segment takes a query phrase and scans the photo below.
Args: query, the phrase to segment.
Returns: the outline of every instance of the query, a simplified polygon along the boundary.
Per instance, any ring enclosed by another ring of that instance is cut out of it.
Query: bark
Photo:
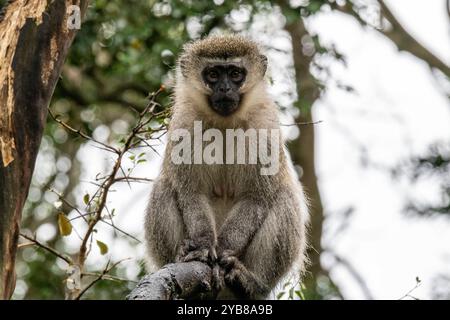
[[[190,262],[186,263],[175,263],[166,265],[156,272],[142,278],[137,285],[126,298],[128,300],[163,300],[186,299],[193,299],[207,293],[211,292],[211,268],[205,264],[200,262]]]
[[[317,280],[320,276],[324,276],[328,278],[336,294],[341,298],[343,298],[338,288],[329,276],[328,271],[322,268],[320,261],[321,254],[323,250],[321,241],[323,229],[324,214],[321,197],[316,174],[315,159],[315,125],[306,125],[304,126],[299,126],[300,134],[297,138],[291,141],[288,145],[292,160],[295,165],[299,165],[302,169],[301,181],[309,200],[310,223],[309,228],[308,249],[307,256],[310,262],[307,267],[305,275],[302,282],[306,289],[305,296],[309,299],[318,299],[322,298],[317,290]],[[297,103],[300,110],[299,116],[295,120],[296,123],[310,123],[314,122],[313,113],[314,102],[320,97],[320,91],[319,84],[312,74],[310,68],[312,64],[313,57],[304,53],[302,45],[302,38],[310,35],[301,17],[295,20],[289,19],[287,14],[285,29],[291,37],[297,93],[298,99]],[[289,6],[288,2],[284,0],[279,0],[277,3],[285,14],[292,10]]]
[[[47,115],[47,109],[69,48],[77,30],[68,28],[71,17],[68,7],[73,4],[79,6],[82,18],[86,12],[88,0],[45,1],[41,0],[16,0],[11,2],[3,9],[0,20],[0,171],[0,298],[7,299],[11,297],[15,286],[15,278],[14,265],[22,210],[26,199]]]
[[[320,257],[322,250],[321,242],[324,216],[322,203],[316,175],[315,160],[315,125],[300,126],[300,133],[299,137],[291,141],[289,145],[290,154],[295,165],[299,165],[302,169],[301,181],[304,187],[310,202],[310,208],[309,245],[308,256],[310,263],[304,280],[304,284],[311,296],[315,296],[316,280],[323,271],[320,262]],[[310,72],[311,57],[303,53],[301,41],[302,37],[308,34],[302,19],[299,19],[285,26],[285,28],[291,36],[295,72],[298,97],[300,106],[300,114],[295,120],[297,123],[314,121],[312,112],[313,104],[319,96],[319,88],[316,81]]]

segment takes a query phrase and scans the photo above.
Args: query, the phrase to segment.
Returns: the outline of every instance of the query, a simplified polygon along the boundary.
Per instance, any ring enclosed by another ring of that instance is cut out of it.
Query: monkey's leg
[[[184,223],[176,202],[175,192],[170,186],[168,182],[163,179],[155,182],[153,188],[147,210],[145,221],[145,234],[147,245],[147,249],[149,254],[158,268],[168,263],[175,262],[175,258],[178,252],[181,242],[184,238]]]
[[[224,252],[223,251],[220,262],[221,266],[225,269],[225,274],[224,278],[225,282],[239,298],[264,298],[270,292],[270,288],[255,274],[249,270],[247,268],[234,254],[231,250],[228,250]]]
[[[239,260],[244,254],[251,241],[264,222],[269,210],[262,205],[263,202],[249,199],[245,199],[238,202],[232,209],[229,216],[222,227],[218,239],[218,248],[219,262],[225,271],[225,282],[232,290],[236,294],[241,298],[258,297],[264,297],[271,289],[255,274],[245,266],[243,262]]]
[[[306,241],[305,236],[301,237],[301,232],[292,224],[279,223],[281,219],[287,221],[292,220],[285,216],[277,217],[272,213],[270,213],[262,227],[256,234],[243,255],[238,257],[234,252],[226,250],[222,253],[220,261],[225,270],[225,282],[239,298],[256,299],[265,299],[281,278],[284,275],[292,268],[295,261],[298,261],[300,267],[301,261],[297,260],[299,256],[301,243]]]
[[[275,203],[268,209],[246,202],[239,205],[230,217],[230,221],[226,221],[219,236],[219,246],[226,244],[231,251],[225,250],[220,251],[220,260],[226,270],[225,280],[230,287],[240,294],[247,298],[256,299],[266,297],[283,275],[287,273],[302,252],[305,244],[304,225],[301,219],[300,207],[291,192],[287,191],[278,195]]]

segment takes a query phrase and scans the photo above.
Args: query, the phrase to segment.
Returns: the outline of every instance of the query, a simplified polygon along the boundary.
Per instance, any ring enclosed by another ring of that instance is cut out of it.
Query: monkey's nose
[[[227,93],[231,91],[231,88],[229,87],[221,87],[220,86],[219,91],[223,93]]]

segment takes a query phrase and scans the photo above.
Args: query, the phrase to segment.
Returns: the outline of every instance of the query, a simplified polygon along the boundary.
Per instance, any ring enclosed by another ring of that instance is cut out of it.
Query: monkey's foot
[[[200,239],[196,241],[187,239],[182,242],[180,247],[179,252],[176,258],[176,262],[182,262],[199,261],[207,264],[211,266],[216,262],[217,258],[215,247],[207,245],[207,241],[203,239]]]
[[[270,292],[270,288],[261,281],[254,273],[247,269],[243,263],[238,258],[233,255],[233,251],[229,250],[225,250],[221,255],[219,263],[225,270],[225,275],[224,279],[226,284],[239,295],[245,298],[263,298]]]

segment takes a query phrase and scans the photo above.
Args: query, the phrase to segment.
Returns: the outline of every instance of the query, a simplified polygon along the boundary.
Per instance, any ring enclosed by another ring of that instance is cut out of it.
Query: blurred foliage
[[[450,216],[450,142],[440,142],[429,147],[427,152],[420,156],[413,157],[407,161],[406,165],[395,168],[392,172],[394,176],[399,176],[400,173],[408,176],[411,182],[416,183],[432,180],[438,191],[440,196],[436,199],[428,201],[420,199],[414,199],[409,202],[405,208],[406,212],[426,216],[434,215],[438,214]]]
[[[433,281],[432,298],[434,300],[450,300],[450,275],[441,274],[441,275],[436,276]]]
[[[92,0],[87,16],[72,46],[50,106],[53,111],[69,121],[73,127],[80,128],[89,134],[102,125],[110,128],[110,140],[119,140],[124,128],[136,119],[129,106],[142,110],[146,103],[147,94],[159,88],[161,84],[169,82],[171,72],[175,65],[175,60],[184,43],[218,30],[245,31],[257,12],[270,12],[274,7],[271,1],[176,0],[168,1],[140,0]],[[54,206],[57,196],[48,189],[53,188],[66,195],[69,201],[76,202],[72,197],[80,177],[80,164],[76,155],[83,142],[80,138],[70,135],[49,117],[39,155],[41,167],[36,168],[23,216],[22,229],[34,231],[45,226],[51,236],[47,244],[64,252],[65,245],[58,233],[58,212]],[[63,282],[66,266],[41,249],[26,247],[19,250],[17,265],[18,280],[14,298],[35,299],[64,299]],[[87,292],[85,299],[123,299],[134,283],[120,280],[105,280],[99,282]],[[292,6],[283,6],[283,14],[287,22],[316,14],[326,6],[329,1],[321,0],[292,1]],[[299,291],[283,290],[285,297],[326,299],[339,297],[338,290],[329,278],[324,277],[318,280],[318,289],[310,292],[303,288]],[[308,45],[312,55],[326,55],[344,63],[345,59],[335,48],[322,46],[317,35],[312,35],[310,39],[303,39]],[[424,159],[416,159],[417,168],[449,171],[448,158],[440,158],[438,153]],[[233,28],[230,24],[230,12],[244,6],[250,14],[250,20]],[[324,75],[317,79],[320,88],[325,89],[325,80],[331,76],[328,69],[314,60],[315,71]],[[161,95],[158,102],[165,106],[170,105],[170,91]],[[124,269],[119,266],[111,274],[119,278],[126,278]],[[345,84],[338,84],[345,90],[351,92],[353,87]],[[448,179],[443,185],[449,199]],[[66,206],[57,210],[70,211]],[[0,6],[7,1],[0,0]],[[141,266],[140,275],[145,272]],[[276,3],[289,3],[280,0]]]

